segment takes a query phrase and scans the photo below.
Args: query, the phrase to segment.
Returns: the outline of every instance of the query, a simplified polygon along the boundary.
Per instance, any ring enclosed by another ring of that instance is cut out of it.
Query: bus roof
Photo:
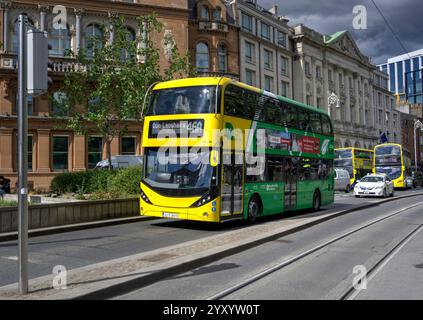
[[[348,150],[352,149],[353,150],[368,151],[373,152],[373,150],[369,149],[362,148],[352,147],[344,147],[340,148],[335,148],[335,150]]]
[[[225,86],[229,84],[233,84],[240,87],[266,96],[275,98],[281,101],[287,102],[294,105],[307,109],[311,111],[327,115],[329,114],[325,111],[291,99],[271,93],[266,91],[246,84],[226,77],[200,77],[196,78],[188,78],[173,80],[168,81],[159,83],[154,86],[153,90],[157,90],[168,89],[178,87],[205,86],[215,86],[220,85]]]

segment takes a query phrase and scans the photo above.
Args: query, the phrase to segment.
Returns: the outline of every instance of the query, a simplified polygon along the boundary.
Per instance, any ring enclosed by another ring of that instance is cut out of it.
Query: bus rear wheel
[[[319,211],[321,207],[321,198],[320,193],[319,191],[315,191],[313,197],[313,208],[312,206],[313,211]]]
[[[260,210],[260,202],[257,196],[253,196],[248,205],[248,223],[252,223],[251,224],[255,222]]]

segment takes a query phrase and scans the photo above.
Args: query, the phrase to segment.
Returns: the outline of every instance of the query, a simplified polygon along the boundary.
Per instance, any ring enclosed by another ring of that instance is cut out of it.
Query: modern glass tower
[[[406,101],[406,94],[408,91],[408,97],[412,99],[411,103],[423,103],[421,94],[417,94],[419,90],[421,91],[422,78],[423,58],[423,49],[411,52],[395,57],[388,59],[387,63],[379,65],[380,70],[388,74],[389,76],[389,90],[396,95],[399,103]]]

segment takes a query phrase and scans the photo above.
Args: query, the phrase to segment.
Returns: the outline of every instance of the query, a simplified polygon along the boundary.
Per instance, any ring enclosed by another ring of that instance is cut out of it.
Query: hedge
[[[114,170],[101,169],[97,169],[80,172],[76,172],[62,173],[53,178],[50,186],[51,192],[62,194],[65,193],[77,193],[78,195],[89,194],[97,194],[95,197],[105,198],[104,197],[122,197],[140,194],[139,193],[139,186],[142,175],[142,166],[133,167]],[[102,194],[105,196],[100,196]]]

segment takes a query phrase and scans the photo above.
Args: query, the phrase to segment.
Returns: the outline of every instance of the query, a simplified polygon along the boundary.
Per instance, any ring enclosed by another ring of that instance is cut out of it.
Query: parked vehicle
[[[132,155],[117,155],[111,157],[111,162],[113,170],[114,169],[121,168],[125,168],[135,166],[142,166],[143,162],[143,158],[142,156]],[[108,169],[109,167],[109,163],[108,159],[98,162],[95,168],[100,169]]]
[[[349,192],[351,187],[350,182],[350,176],[349,172],[345,169],[337,168],[335,168],[335,190],[340,191],[344,191],[347,193]]]
[[[394,184],[388,176],[384,174],[369,174],[361,179],[356,185],[354,189],[354,193],[355,197],[368,196],[377,196],[381,197],[394,196]]]

